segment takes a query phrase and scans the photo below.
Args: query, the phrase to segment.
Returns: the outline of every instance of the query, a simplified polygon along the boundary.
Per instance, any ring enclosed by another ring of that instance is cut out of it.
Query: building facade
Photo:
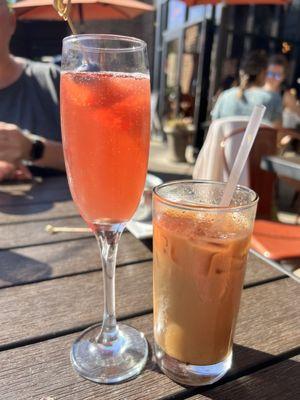
[[[162,125],[167,121],[177,119],[191,119],[197,133],[194,144],[198,149],[202,146],[204,129],[213,103],[214,95],[220,88],[225,88],[236,78],[240,62],[244,55],[250,51],[260,49],[265,50],[268,55],[281,53],[285,55],[290,64],[286,84],[295,88],[299,93],[300,85],[300,31],[298,24],[300,13],[300,0],[295,0],[292,4],[285,6],[266,5],[232,6],[222,4],[214,5],[200,5],[188,7],[182,0],[157,0],[156,35],[154,79],[153,88],[159,93],[158,112]]]

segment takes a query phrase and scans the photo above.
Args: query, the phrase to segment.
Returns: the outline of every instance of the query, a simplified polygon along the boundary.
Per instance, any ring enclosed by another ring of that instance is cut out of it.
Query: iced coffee
[[[181,383],[194,385],[211,383],[217,380],[230,368],[233,338],[240,300],[256,205],[256,194],[245,188],[238,189],[232,207],[225,209],[217,208],[218,200],[222,193],[223,184],[184,181],[163,185],[157,188],[154,197],[154,318],[155,351],[158,363],[165,373]],[[176,184],[179,188],[176,195]],[[182,185],[187,186],[182,191]]]

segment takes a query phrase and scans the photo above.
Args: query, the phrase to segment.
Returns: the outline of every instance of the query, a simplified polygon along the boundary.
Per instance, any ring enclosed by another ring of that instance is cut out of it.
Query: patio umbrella
[[[145,12],[154,10],[153,6],[136,0],[72,0],[72,6],[70,16],[73,22],[82,22],[86,20],[117,19],[131,19]],[[53,2],[52,0],[22,0],[12,5],[19,20],[62,20],[52,6]]]
[[[283,5],[288,4],[292,1],[290,0],[182,0],[189,6],[205,4],[217,4],[222,2],[229,5]]]

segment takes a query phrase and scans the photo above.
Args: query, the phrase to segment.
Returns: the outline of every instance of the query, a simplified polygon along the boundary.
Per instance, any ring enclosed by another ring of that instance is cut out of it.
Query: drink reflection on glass
[[[168,376],[182,384],[198,386],[215,382],[223,376],[231,366],[233,337],[239,306],[247,258],[256,210],[257,197],[254,191],[244,187],[238,187],[235,192],[231,206],[226,208],[218,207],[225,184],[206,181],[179,181],[158,186],[154,191],[154,320],[155,354],[159,366]]]
[[[88,379],[103,383],[112,383],[130,379],[141,371],[147,359],[148,349],[144,335],[128,325],[116,324],[115,309],[115,267],[118,242],[127,222],[133,215],[138,205],[144,186],[147,168],[150,132],[150,85],[146,46],[144,42],[134,38],[111,35],[76,35],[64,39],[63,43],[61,89],[61,111],[63,143],[67,174],[72,196],[83,218],[94,232],[99,245],[103,269],[104,293],[104,308],[103,323],[88,329],[74,342],[71,352],[71,361],[77,372]]]

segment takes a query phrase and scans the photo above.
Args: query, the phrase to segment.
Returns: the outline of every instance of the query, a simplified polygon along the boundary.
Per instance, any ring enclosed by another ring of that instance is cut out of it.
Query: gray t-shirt
[[[250,116],[255,105],[262,105],[266,106],[264,118],[266,122],[272,123],[282,119],[282,101],[280,96],[278,93],[267,91],[261,88],[253,88],[245,90],[244,94],[244,98],[238,98],[238,88],[232,88],[221,93],[211,113],[212,119],[216,119],[235,116]]]
[[[0,89],[0,121],[14,124],[18,126],[22,129],[27,130],[34,134],[56,141],[61,141],[60,119],[59,108],[59,92],[60,70],[56,65],[25,60],[26,64],[22,74],[18,80],[11,85],[3,89]]]

